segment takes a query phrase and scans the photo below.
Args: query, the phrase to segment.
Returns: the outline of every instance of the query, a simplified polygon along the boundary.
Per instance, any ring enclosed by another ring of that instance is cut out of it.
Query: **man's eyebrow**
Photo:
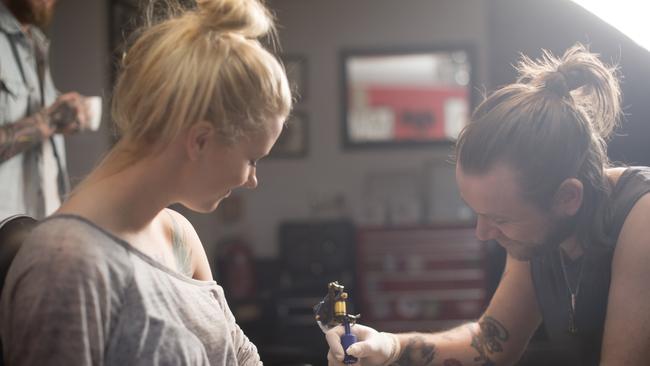
[[[505,220],[509,220],[510,218],[506,216],[495,214],[489,214],[485,216],[489,217],[491,219]]]
[[[459,196],[460,198],[463,203],[468,207],[477,215],[486,217],[490,219],[505,219],[510,220],[510,217],[498,214],[486,213],[482,213],[477,211],[470,206],[460,194]]]
[[[481,213],[474,210],[472,211],[474,211],[476,215],[485,217],[492,220],[496,219],[503,220],[510,220],[510,217],[504,215],[491,213]]]

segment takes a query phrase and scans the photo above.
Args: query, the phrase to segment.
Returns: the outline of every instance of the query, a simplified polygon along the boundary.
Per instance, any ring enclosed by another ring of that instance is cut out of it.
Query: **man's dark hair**
[[[561,183],[567,178],[578,178],[584,186],[583,203],[576,217],[578,239],[585,244],[594,236],[590,229],[596,211],[609,197],[610,187],[604,170],[610,165],[606,153],[606,140],[616,127],[620,111],[620,90],[615,69],[606,66],[583,46],[579,44],[567,50],[560,59],[545,51],[542,59],[534,61],[524,55],[518,67],[519,75],[517,82],[506,86],[494,92],[480,104],[472,116],[472,120],[460,134],[456,146],[456,158],[463,172],[469,174],[484,174],[497,163],[506,163],[517,173],[525,198],[543,210],[548,210]]]

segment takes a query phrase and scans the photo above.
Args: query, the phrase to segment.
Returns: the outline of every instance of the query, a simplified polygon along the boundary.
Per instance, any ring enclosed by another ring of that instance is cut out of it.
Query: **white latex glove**
[[[394,334],[378,332],[372,328],[363,325],[355,324],[351,328],[358,341],[352,345],[347,350],[347,354],[356,357],[360,360],[354,365],[367,366],[376,366],[387,365],[395,362],[400,353],[400,345],[398,339]],[[328,366],[335,366],[343,365],[344,351],[341,344],[340,337],[344,334],[344,330],[343,326],[338,326],[326,332],[326,338],[329,345],[328,360]]]

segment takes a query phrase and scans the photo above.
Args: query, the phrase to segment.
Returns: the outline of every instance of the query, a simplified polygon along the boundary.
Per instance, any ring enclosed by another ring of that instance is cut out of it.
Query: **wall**
[[[108,80],[109,65],[108,54],[107,4],[105,0],[66,0],[57,2],[55,17],[49,31],[51,42],[50,64],[53,78],[56,86],[62,92],[76,91],[84,95],[96,95],[103,96],[106,103],[109,89]],[[99,131],[95,132],[85,132],[66,138],[68,167],[73,184],[78,181],[89,172],[95,163],[109,147],[108,124],[105,118]]]
[[[502,85],[513,81],[515,77],[514,71],[511,65],[517,60],[519,52],[535,57],[539,57],[543,48],[559,54],[578,41],[590,46],[591,51],[600,54],[601,59],[610,64],[617,64],[622,77],[621,84],[623,100],[622,105],[625,115],[609,146],[610,159],[628,164],[637,164],[650,165],[650,146],[647,142],[650,135],[650,105],[647,92],[650,81],[650,51],[643,49],[618,31],[581,7],[569,1],[563,0],[549,0],[541,2],[534,0],[490,0],[487,9],[489,32],[488,42],[490,46],[489,66],[490,86]]]

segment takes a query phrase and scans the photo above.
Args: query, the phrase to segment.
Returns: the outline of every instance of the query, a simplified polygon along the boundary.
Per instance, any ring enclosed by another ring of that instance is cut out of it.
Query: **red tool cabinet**
[[[447,329],[461,323],[477,319],[482,313],[487,303],[488,265],[486,246],[476,239],[473,226],[458,226],[441,226],[386,228],[360,228],[358,232],[357,264],[358,286],[362,317],[361,322],[382,331],[431,331]]]

